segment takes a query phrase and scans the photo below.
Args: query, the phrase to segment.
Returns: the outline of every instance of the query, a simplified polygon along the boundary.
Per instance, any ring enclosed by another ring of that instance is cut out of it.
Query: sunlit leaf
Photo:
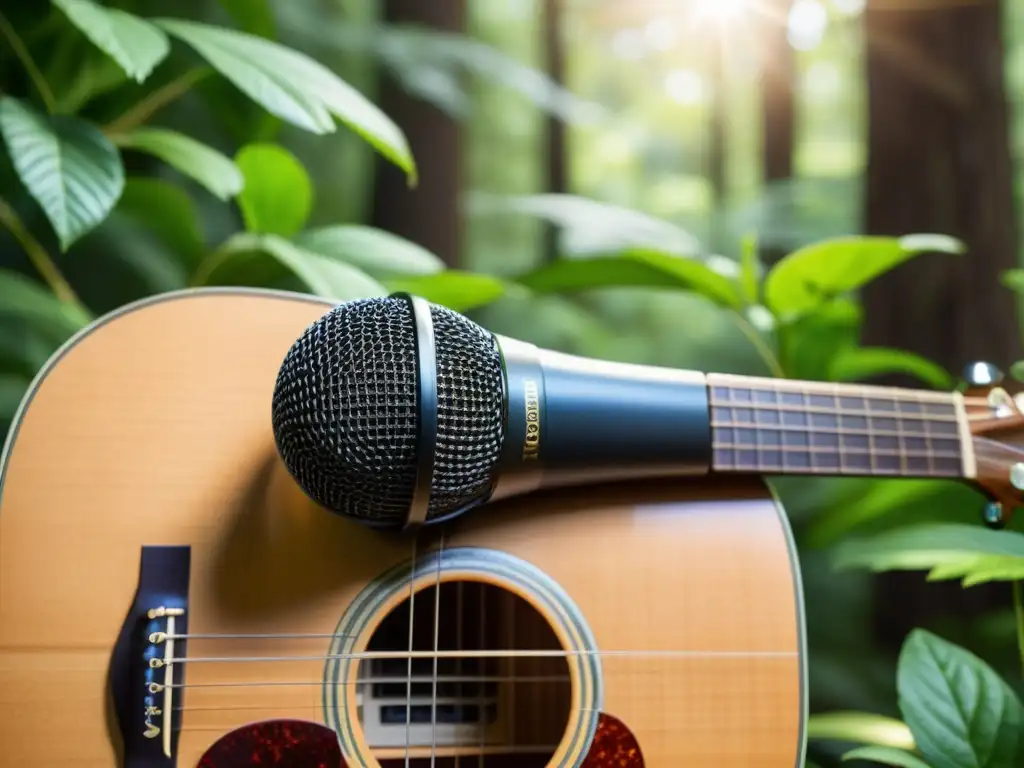
[[[25,319],[30,325],[45,327],[49,332],[69,337],[93,319],[76,306],[62,302],[55,295],[38,283],[18,273],[0,268],[0,315]]]
[[[925,252],[963,253],[963,245],[955,239],[939,235],[912,235],[901,238],[883,237],[849,237],[823,241],[800,249],[784,257],[770,270],[764,285],[766,303],[773,312],[782,315],[798,314],[810,311],[833,298],[858,288],[913,257]]]
[[[853,760],[863,760],[870,761],[900,768],[932,768],[918,757],[908,752],[890,747],[872,746],[858,748],[845,753],[841,756],[844,761]]]
[[[808,720],[807,735],[809,739],[845,741],[910,750],[916,747],[909,727],[901,721],[888,717],[871,713],[842,711],[812,715]]]
[[[141,224],[188,264],[195,266],[204,249],[204,239],[199,227],[199,218],[193,202],[187,193],[180,187],[159,179],[130,177],[127,181],[123,195],[116,208],[116,213],[131,218]]]
[[[1024,752],[1024,708],[1014,691],[984,662],[972,653],[924,630],[911,631],[900,653],[897,680],[900,711],[915,737],[916,746],[932,768],[1006,768],[1020,765]]]
[[[349,263],[372,275],[427,275],[441,272],[445,267],[444,262],[434,254],[415,243],[380,229],[361,225],[336,225],[304,231],[295,237],[295,242],[302,247],[320,254]]]
[[[950,390],[954,387],[954,379],[945,369],[933,362],[915,354],[895,349],[875,347],[857,347],[851,346],[838,351],[829,362],[829,379],[833,381],[854,381],[871,377],[897,373],[909,374],[937,389]]]
[[[89,0],[53,0],[53,4],[64,12],[70,21],[88,37],[90,41],[116,61],[130,77],[141,84],[170,51],[170,45],[166,34],[156,26],[139,17],[114,8],[107,8]]]
[[[636,249],[614,256],[579,259],[559,259],[519,277],[517,281],[537,292],[546,293],[583,291],[604,288],[629,287],[667,288],[691,291],[702,295],[719,305],[740,310],[741,305],[733,282],[710,268],[700,261],[647,250]]]
[[[504,197],[477,194],[470,209],[477,215],[507,216],[513,214],[529,216],[550,223],[562,230],[564,251],[571,255],[609,255],[626,249],[641,248],[679,256],[696,256],[703,250],[694,236],[673,224],[634,210],[582,197],[562,194],[545,194]]]
[[[339,301],[388,295],[387,289],[367,274],[349,264],[307,250],[279,236],[242,234],[234,237],[210,258],[209,262],[201,266],[194,279],[194,284],[235,284],[234,277],[249,271],[254,258],[271,259],[300,280],[304,287],[315,295]]]
[[[334,117],[339,119],[405,172],[411,181],[415,181],[415,165],[404,134],[376,105],[325,67],[302,53],[257,36],[196,22],[173,19],[162,19],[157,22],[167,31],[185,42],[239,89],[271,113],[301,128],[317,134],[326,134],[335,131]]]
[[[1024,292],[1024,269],[1012,269],[1003,273],[1000,278],[1003,285],[1014,290]]]
[[[44,116],[23,102],[3,96],[0,100],[0,132],[19,178],[47,216],[64,251],[106,218],[122,193],[124,182],[124,169],[116,147],[91,123],[69,116]]]
[[[430,275],[388,279],[383,282],[390,291],[410,293],[457,311],[464,312],[489,304],[501,297],[505,292],[505,285],[499,280],[491,276],[452,270]]]
[[[989,581],[1024,579],[1024,534],[1011,531],[996,531],[977,526],[952,524],[926,524],[905,527],[882,532],[874,535],[850,539],[839,544],[834,554],[834,564],[840,568],[866,568],[876,572],[899,570],[927,570],[931,580],[962,579],[966,586]]]
[[[156,128],[139,128],[129,133],[114,138],[120,146],[151,154],[196,181],[221,200],[226,200],[240,192],[244,184],[241,172],[230,158],[186,135],[168,129]]]
[[[251,144],[241,149],[234,159],[244,178],[244,188],[237,198],[247,231],[263,234],[275,234],[288,237],[300,231],[305,224],[312,206],[313,194],[312,184],[304,167],[287,149],[275,144]]]

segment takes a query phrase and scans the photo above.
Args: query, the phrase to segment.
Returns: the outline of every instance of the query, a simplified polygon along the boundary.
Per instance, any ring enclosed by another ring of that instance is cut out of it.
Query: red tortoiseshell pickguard
[[[589,752],[582,764],[581,768],[644,768],[644,762],[639,744],[629,728],[615,717],[602,713],[599,717],[598,728]]]
[[[277,768],[346,768],[335,732],[320,724],[298,720],[272,720],[248,725],[230,732],[220,739],[203,755],[198,764],[198,768],[251,768],[255,766],[273,766]]]

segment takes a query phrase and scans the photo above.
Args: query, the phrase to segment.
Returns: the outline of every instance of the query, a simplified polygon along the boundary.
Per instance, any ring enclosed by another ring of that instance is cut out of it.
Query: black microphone
[[[340,304],[306,329],[286,355],[277,378],[272,401],[272,424],[278,451],[291,476],[321,506],[374,527],[410,529],[446,521],[488,501],[545,488],[638,478],[706,474],[711,466],[711,437],[707,389],[703,373],[601,361],[541,349],[531,344],[493,334],[462,315],[418,297],[400,294]]]

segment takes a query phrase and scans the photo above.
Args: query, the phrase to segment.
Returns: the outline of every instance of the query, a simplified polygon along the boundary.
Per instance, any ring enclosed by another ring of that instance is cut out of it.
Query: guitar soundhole
[[[383,768],[430,766],[437,768],[542,768],[548,765],[567,728],[571,698],[568,662],[558,639],[544,617],[526,600],[497,586],[471,581],[449,581],[417,591],[413,600],[401,603],[378,625],[367,648],[369,652],[407,652],[410,647],[410,612],[413,652],[428,652],[428,656],[411,660],[400,658],[372,659],[359,663],[359,714],[368,746]],[[515,652],[533,652],[547,655],[523,656]],[[494,654],[481,658],[481,651]]]

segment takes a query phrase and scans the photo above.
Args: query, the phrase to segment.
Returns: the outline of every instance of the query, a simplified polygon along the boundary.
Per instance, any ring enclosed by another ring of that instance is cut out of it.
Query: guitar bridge
[[[190,567],[190,547],[143,547],[137,591],[115,646],[111,666],[111,685],[115,711],[124,746],[124,768],[170,768],[176,765],[176,751],[181,718],[180,703],[183,698],[184,668],[180,661],[185,655],[188,626],[187,608]]]

